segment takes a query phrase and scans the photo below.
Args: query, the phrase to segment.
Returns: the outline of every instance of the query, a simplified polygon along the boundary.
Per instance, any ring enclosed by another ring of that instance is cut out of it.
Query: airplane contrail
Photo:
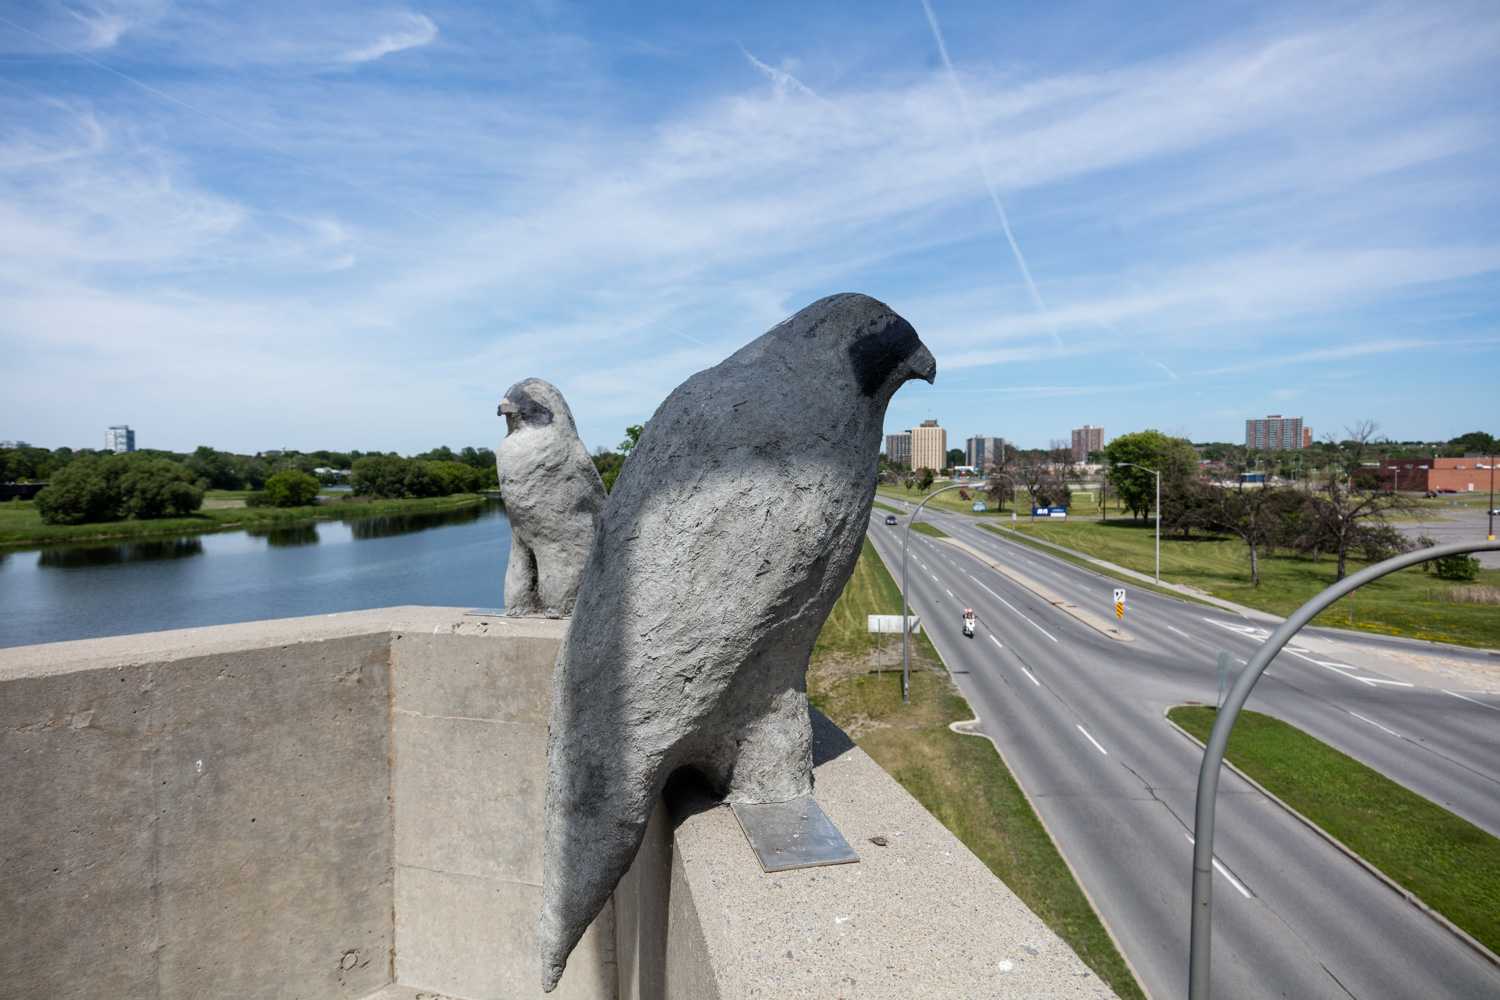
[[[990,198],[999,216],[1005,235],[1037,309],[1052,324],[1052,319],[1041,298],[1034,280],[1009,224],[1007,215],[999,198],[966,94],[957,76],[947,51],[941,31],[929,0],[920,0],[938,47],[941,58],[951,81],[958,95],[970,136]],[[1052,329],[1054,339],[1061,348],[1061,340],[1054,323]]]

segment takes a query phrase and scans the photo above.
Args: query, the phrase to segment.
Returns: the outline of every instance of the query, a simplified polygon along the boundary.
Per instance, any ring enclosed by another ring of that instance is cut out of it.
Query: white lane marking
[[[1003,603],[1021,617],[1026,620],[1050,639],[1055,642],[1059,641],[1043,628],[988,587],[981,582],[979,585],[997,599]]]
[[[945,588],[945,592],[952,598],[956,599],[951,591]]]
[[[1040,687],[1040,682],[1024,665],[1021,669],[1034,684]]]
[[[1332,661],[1323,661],[1301,653],[1293,652],[1293,655],[1312,663],[1333,671],[1349,679],[1371,686],[1385,685],[1403,687],[1414,687],[1413,683],[1380,678],[1365,677],[1349,672],[1359,668]]]
[[[1246,898],[1251,898],[1251,894],[1221,863],[1216,856],[1212,860],[1213,867],[1224,877]],[[1190,844],[1195,844],[1195,840],[1191,834],[1185,834]]]
[[[1393,736],[1400,738],[1400,734],[1362,715],[1351,711],[1349,714]]]
[[[989,638],[999,647],[1004,648],[1002,643],[994,636],[990,634]]]
[[[1494,711],[1500,711],[1500,708],[1496,707],[1466,696],[1460,693],[1443,689],[1443,693],[1448,694],[1461,699],[1481,706]]]
[[[1172,626],[1168,625],[1167,628],[1172,631],[1178,634],[1191,639],[1195,638],[1186,633]]]
[[[1077,728],[1101,753],[1107,756],[1107,752],[1098,741],[1087,732],[1080,723]]]

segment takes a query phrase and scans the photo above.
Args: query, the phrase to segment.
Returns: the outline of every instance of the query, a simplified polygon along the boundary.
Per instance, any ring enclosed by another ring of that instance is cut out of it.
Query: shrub
[[[53,478],[52,484],[37,495],[36,507],[45,523],[67,525],[115,521],[129,517],[144,519],[187,515],[201,506],[204,491],[197,486],[195,475],[177,462],[148,456],[114,455],[102,457],[85,456],[72,461]]]
[[[1480,565],[1477,559],[1461,553],[1433,560],[1435,574],[1442,579],[1463,582],[1473,581],[1478,577]]]
[[[295,470],[277,473],[267,479],[263,493],[265,505],[280,508],[304,506],[315,502],[321,487],[318,479],[307,473]]]

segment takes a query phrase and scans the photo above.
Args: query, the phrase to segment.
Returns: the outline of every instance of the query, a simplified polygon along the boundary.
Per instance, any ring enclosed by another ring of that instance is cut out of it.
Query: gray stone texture
[[[811,791],[812,763],[805,674],[811,647],[857,560],[874,490],[885,409],[896,389],[912,378],[934,379],[936,364],[910,324],[873,298],[846,293],[821,300],[779,324],[720,364],[687,380],[659,407],[615,484],[587,559],[573,620],[558,657],[550,708],[542,945],[543,986],[555,986],[574,944],[607,900],[638,851],[654,803],[674,769],[691,765],[720,793],[736,801],[781,802]]]
[[[532,378],[513,384],[499,405],[499,413],[507,419],[508,434],[495,449],[499,486],[512,529],[511,545],[504,586],[505,613],[508,617],[567,617],[572,614],[582,571],[607,496],[602,481],[577,433],[571,414],[560,392],[548,382]]]

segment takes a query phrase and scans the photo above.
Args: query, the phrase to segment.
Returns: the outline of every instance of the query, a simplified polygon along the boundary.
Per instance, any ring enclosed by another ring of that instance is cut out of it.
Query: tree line
[[[30,445],[0,450],[0,481],[51,483],[37,494],[34,504],[46,524],[79,524],[182,516],[200,509],[206,490],[248,491],[247,505],[286,507],[314,504],[322,487],[347,480],[353,495],[386,498],[417,498],[477,492],[498,487],[493,450],[467,446],[456,452],[446,445],[408,458],[392,452],[285,451],[246,456],[200,446],[190,454],[151,449],[122,454],[88,449],[44,449]]]

